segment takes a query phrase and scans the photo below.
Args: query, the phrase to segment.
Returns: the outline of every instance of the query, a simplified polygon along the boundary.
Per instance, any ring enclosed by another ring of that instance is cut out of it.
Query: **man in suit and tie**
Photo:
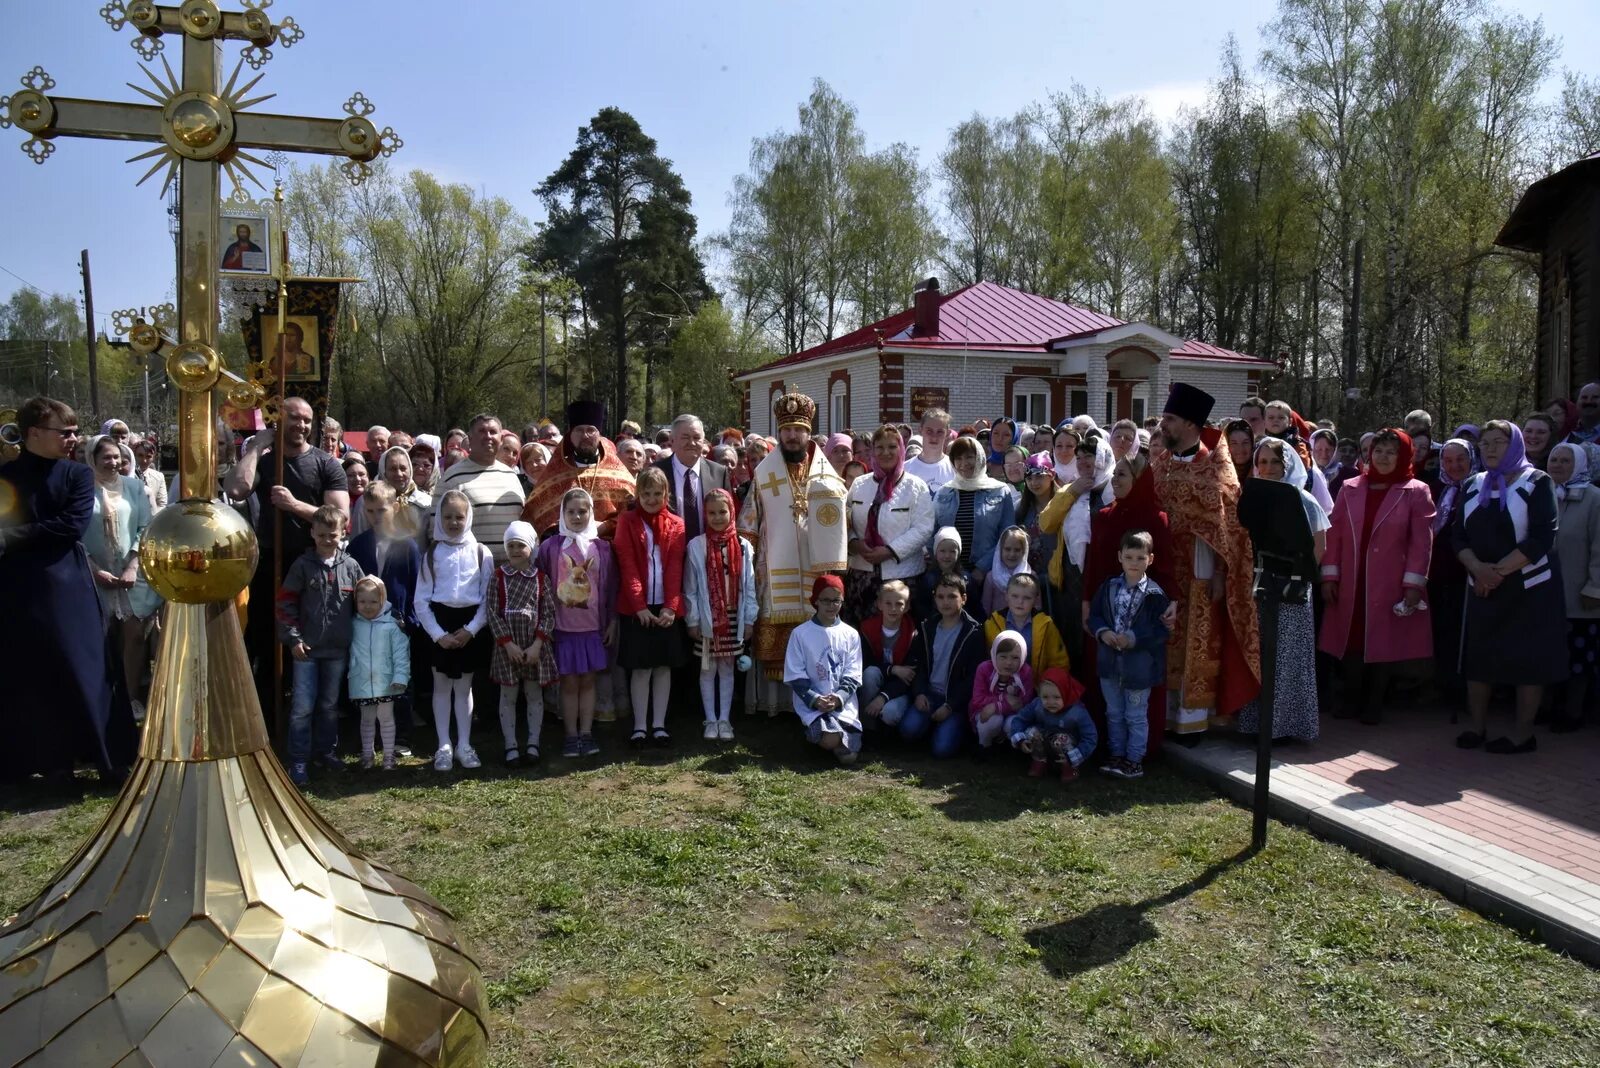
[[[699,418],[686,414],[678,417],[671,426],[671,455],[654,464],[666,474],[668,481],[668,504],[672,511],[685,520],[687,541],[703,533],[703,508],[706,493],[716,489],[729,489],[728,470],[724,465],[709,462],[705,457],[705,437],[703,424]]]

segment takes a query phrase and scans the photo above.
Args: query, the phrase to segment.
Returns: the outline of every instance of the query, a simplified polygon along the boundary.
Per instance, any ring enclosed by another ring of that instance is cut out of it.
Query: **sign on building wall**
[[[936,408],[949,411],[950,390],[945,387],[916,387],[911,390],[910,416],[913,422],[918,422],[926,410]]]

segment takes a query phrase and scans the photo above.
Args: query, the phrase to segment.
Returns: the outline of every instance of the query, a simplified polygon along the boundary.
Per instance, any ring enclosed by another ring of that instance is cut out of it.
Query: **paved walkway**
[[[1592,964],[1600,965],[1600,728],[1560,736],[1539,729],[1540,751],[1526,756],[1497,756],[1455,749],[1452,739],[1461,728],[1435,707],[1403,707],[1377,728],[1323,717],[1322,736],[1316,743],[1279,746],[1270,783],[1275,815],[1331,839]],[[1206,777],[1230,795],[1248,802],[1254,781],[1254,743],[1238,738],[1209,738],[1191,749],[1173,745],[1162,748],[1179,765]]]

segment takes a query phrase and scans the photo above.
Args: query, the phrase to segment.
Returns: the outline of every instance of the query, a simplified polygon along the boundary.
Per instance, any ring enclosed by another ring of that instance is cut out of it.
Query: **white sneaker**
[[[704,720],[703,735],[704,740],[716,740],[719,736],[719,730],[717,720]]]
[[[452,770],[454,766],[454,753],[451,745],[447,744],[438,747],[433,763],[434,770],[444,772]]]
[[[481,767],[481,761],[475,751],[470,746],[462,746],[459,751],[458,756],[459,761],[462,767],[469,770],[477,769]]]
[[[720,720],[717,725],[717,732],[719,740],[733,740],[735,736],[731,720]]]

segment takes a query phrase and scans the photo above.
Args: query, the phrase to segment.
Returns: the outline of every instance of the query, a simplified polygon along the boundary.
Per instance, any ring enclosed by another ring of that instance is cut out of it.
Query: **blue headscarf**
[[[1505,508],[1505,495],[1508,487],[1534,466],[1526,458],[1526,449],[1521,429],[1514,423],[1508,421],[1509,441],[1506,451],[1497,465],[1486,470],[1483,491],[1487,498],[1496,502],[1501,509]]]
[[[1015,419],[1008,417],[1002,417],[994,422],[990,429],[990,450],[987,463],[1003,466],[1005,459],[1005,452],[1013,445],[1018,444],[1018,426]],[[1011,439],[1005,449],[996,450],[993,446],[994,438],[994,430],[1003,424],[1009,427]]]

